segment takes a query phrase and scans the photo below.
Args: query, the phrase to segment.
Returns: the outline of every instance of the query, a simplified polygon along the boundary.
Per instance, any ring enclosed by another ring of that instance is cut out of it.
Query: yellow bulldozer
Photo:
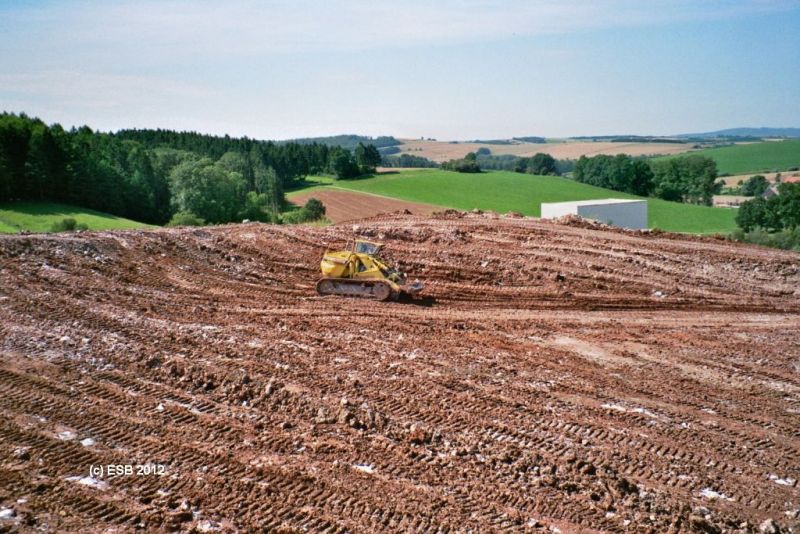
[[[321,261],[322,278],[316,284],[317,292],[321,295],[336,295],[368,298],[382,301],[399,298],[404,295],[413,296],[421,292],[423,286],[418,280],[410,284],[406,284],[406,275],[391,267],[378,257],[383,244],[362,240],[355,240],[349,250],[335,251],[326,251]]]

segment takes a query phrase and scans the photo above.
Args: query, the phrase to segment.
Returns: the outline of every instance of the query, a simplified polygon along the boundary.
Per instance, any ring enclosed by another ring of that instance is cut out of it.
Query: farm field
[[[441,207],[389,198],[366,193],[330,188],[318,188],[312,191],[299,192],[289,196],[289,201],[302,206],[309,198],[316,198],[324,203],[326,210],[325,217],[333,223],[337,223],[405,210],[418,215],[429,214],[442,209]]]
[[[65,218],[73,218],[78,223],[86,224],[90,230],[133,229],[152,227],[146,224],[85,208],[55,203],[16,202],[14,203],[0,203],[0,233],[16,233],[21,231],[36,232],[49,232],[53,223],[58,222]]]
[[[746,181],[753,176],[759,174],[765,177],[766,180],[770,182],[775,182],[776,176],[780,175],[785,178],[791,176],[800,176],[800,172],[796,171],[785,171],[781,172],[754,172],[735,175],[730,176],[720,177],[720,180],[724,181],[725,185],[730,187],[734,187],[738,185],[739,181]]]
[[[540,202],[553,202],[607,198],[640,198],[635,196],[579,183],[565,178],[549,176],[535,176],[503,171],[493,171],[473,175],[426,169],[382,175],[366,179],[337,181],[335,187],[377,194],[409,201],[465,210],[479,209],[505,213],[513,211],[530,216],[540,216]],[[725,209],[683,204],[648,198],[649,220],[650,226],[670,231],[696,233],[726,233],[735,229],[735,212]]]
[[[800,436],[797,425],[800,387],[796,354],[800,318],[798,254],[701,237],[616,231],[581,222],[569,224],[482,214],[392,215],[324,228],[255,224],[197,228],[0,237],[0,503],[5,511],[2,526],[25,532],[497,532],[730,532],[755,532],[767,520],[786,533],[800,509]],[[356,236],[384,241],[388,258],[425,283],[425,299],[414,303],[358,301],[314,294],[321,253]],[[136,465],[130,476],[89,471],[92,466]]]
[[[515,142],[509,145],[482,143],[454,143],[442,141],[403,139],[400,148],[402,153],[425,157],[437,162],[441,162],[464,157],[467,153],[476,151],[480,148],[488,148],[494,156],[507,154],[525,157],[531,156],[538,152],[547,153],[558,159],[576,159],[583,155],[590,156],[602,154],[628,154],[634,156],[676,154],[690,151],[692,144],[674,143],[620,143],[600,141],[595,142],[585,141],[570,141],[539,144],[535,143]]]
[[[800,140],[783,140],[781,141],[769,141],[757,143],[744,143],[731,146],[694,151],[693,154],[710,157],[716,161],[719,173],[736,174],[752,173],[748,177],[754,174],[764,174],[758,171],[778,171],[800,166]]]

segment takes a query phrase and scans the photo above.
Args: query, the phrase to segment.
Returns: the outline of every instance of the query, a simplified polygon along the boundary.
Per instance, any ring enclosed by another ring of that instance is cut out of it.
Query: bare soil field
[[[706,238],[611,230],[598,225],[451,213],[432,216],[392,215],[323,228],[250,224],[208,228],[0,237],[0,530],[62,532],[192,531],[255,532],[783,532],[800,527],[800,255]],[[326,247],[339,247],[355,235],[385,241],[388,256],[426,284],[425,298],[412,302],[375,302],[315,295],[319,258]],[[109,475],[107,465],[131,465],[134,473]]]
[[[311,198],[316,198],[322,201],[326,208],[326,216],[331,222],[336,223],[406,210],[413,214],[422,215],[429,215],[436,211],[441,210],[441,207],[389,198],[371,194],[340,190],[327,189],[298,194],[292,197],[291,201],[296,204],[301,205]]]
[[[503,145],[472,143],[453,143],[442,141],[403,139],[400,146],[401,152],[424,157],[439,162],[460,158],[483,147],[490,149],[493,155],[501,155],[508,154],[525,157],[531,156],[539,152],[549,154],[558,159],[577,159],[581,156],[628,154],[632,156],[653,155],[666,155],[687,152],[691,150],[691,144],[663,143],[638,143],[573,141],[562,143],[551,143],[541,144],[520,142],[515,144]]]

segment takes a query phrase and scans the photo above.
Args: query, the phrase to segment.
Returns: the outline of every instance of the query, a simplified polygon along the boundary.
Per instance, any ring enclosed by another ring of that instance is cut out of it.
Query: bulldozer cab
[[[356,253],[371,255],[373,256],[378,254],[383,244],[360,240],[354,241],[353,250]]]

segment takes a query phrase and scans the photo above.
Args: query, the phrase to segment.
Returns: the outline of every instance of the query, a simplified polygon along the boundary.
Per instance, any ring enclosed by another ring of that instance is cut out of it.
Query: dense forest
[[[81,206],[148,223],[165,224],[178,214],[180,219],[221,223],[244,219],[280,222],[279,214],[285,203],[284,190],[310,174],[329,173],[339,178],[348,178],[372,171],[381,159],[375,146],[356,143],[354,151],[313,142],[274,142],[162,130],[123,130],[116,133],[96,132],[85,126],[68,130],[25,115],[2,113],[0,117],[0,201],[55,201]]]
[[[309,144],[321,144],[330,147],[340,147],[352,151],[360,144],[375,146],[378,149],[383,149],[400,145],[400,141],[392,136],[383,136],[373,137],[350,134],[324,137],[300,138],[287,141],[280,141],[279,144],[286,143],[291,143],[304,145]],[[385,154],[384,150],[380,151]]]

